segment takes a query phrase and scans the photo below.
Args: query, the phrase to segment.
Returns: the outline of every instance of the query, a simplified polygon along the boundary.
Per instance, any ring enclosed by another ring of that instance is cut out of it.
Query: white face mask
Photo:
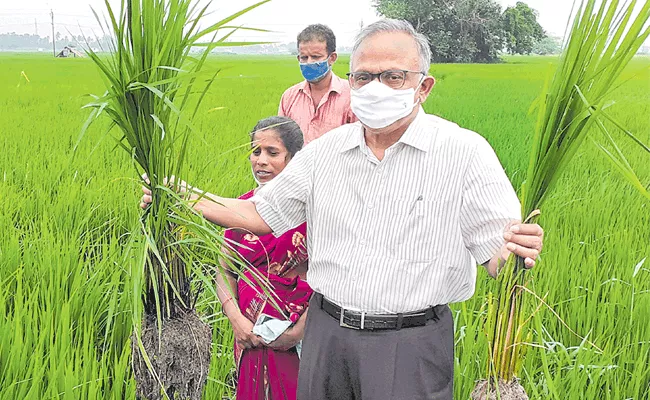
[[[263,183],[258,180],[255,174],[255,172],[253,167],[251,164],[251,169],[252,175],[259,188],[263,187],[267,182],[265,182]]]
[[[363,124],[373,129],[379,129],[388,126],[410,114],[415,106],[419,103],[419,100],[413,102],[415,92],[415,88],[401,89],[393,89],[375,80],[359,88],[351,90],[351,109]]]

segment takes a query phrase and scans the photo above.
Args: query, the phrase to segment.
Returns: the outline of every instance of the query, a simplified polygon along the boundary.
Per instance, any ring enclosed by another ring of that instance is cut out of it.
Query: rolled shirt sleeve
[[[311,195],[312,189],[313,164],[314,152],[317,146],[310,145],[299,151],[287,165],[284,170],[271,181],[259,190],[250,200],[255,204],[257,211],[276,236],[280,236],[291,229],[296,227],[306,221],[306,210],[307,202]]]
[[[463,193],[460,222],[465,246],[480,265],[489,261],[504,243],[503,232],[508,223],[521,220],[521,207],[517,196],[494,151],[485,140],[481,139],[477,145],[466,172]]]

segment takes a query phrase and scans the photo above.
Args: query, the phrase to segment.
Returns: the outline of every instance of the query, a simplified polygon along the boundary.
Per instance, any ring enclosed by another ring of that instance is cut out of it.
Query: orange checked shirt
[[[319,137],[331,130],[345,124],[354,122],[358,120],[351,110],[350,105],[350,88],[348,82],[332,73],[332,78],[329,90],[323,97],[315,110],[314,107],[309,83],[304,81],[289,88],[283,93],[279,107],[278,115],[289,117],[298,123],[304,135],[304,140],[306,144]]]

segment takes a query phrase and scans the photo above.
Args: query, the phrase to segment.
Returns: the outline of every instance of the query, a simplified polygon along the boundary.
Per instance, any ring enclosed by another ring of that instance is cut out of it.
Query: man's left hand
[[[527,268],[532,268],[537,260],[542,249],[544,232],[542,228],[537,224],[531,224],[519,223],[510,225],[504,232],[505,245],[502,249],[501,259],[506,260],[511,252],[523,258]]]

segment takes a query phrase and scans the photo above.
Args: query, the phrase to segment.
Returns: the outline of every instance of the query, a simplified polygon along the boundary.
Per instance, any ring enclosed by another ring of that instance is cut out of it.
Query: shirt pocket
[[[396,223],[392,239],[392,254],[395,259],[417,262],[431,262],[438,258],[440,251],[439,247],[444,243],[442,236],[445,220],[445,205],[444,201],[418,198],[417,200],[412,199],[395,199],[393,208]]]

